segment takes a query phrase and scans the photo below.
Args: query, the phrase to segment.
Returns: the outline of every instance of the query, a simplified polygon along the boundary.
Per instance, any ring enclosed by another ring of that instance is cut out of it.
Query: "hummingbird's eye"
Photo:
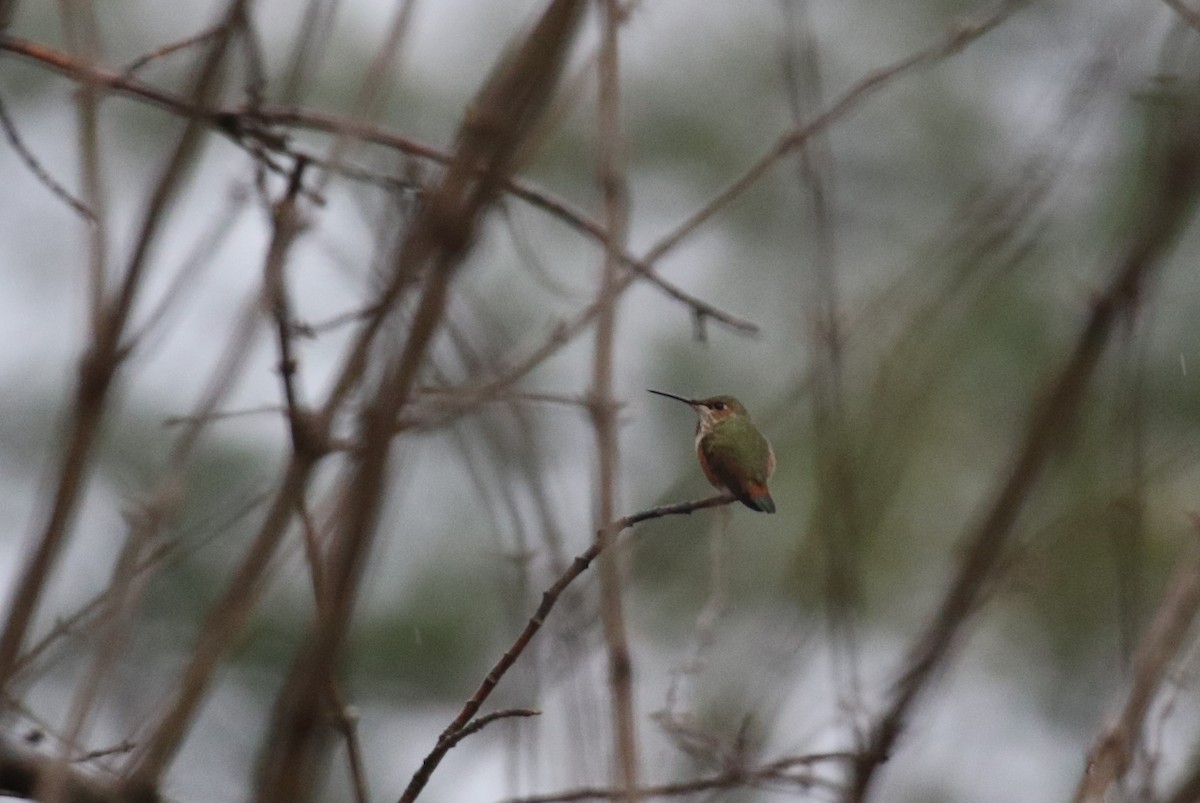
[[[719,401],[712,404],[713,409],[719,411],[724,410],[726,406],[724,402]]]

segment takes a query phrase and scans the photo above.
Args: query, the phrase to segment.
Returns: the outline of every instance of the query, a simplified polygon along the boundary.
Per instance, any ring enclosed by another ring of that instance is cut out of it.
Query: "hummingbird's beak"
[[[698,403],[694,400],[688,399],[674,394],[650,389],[648,389],[648,392],[665,397],[677,400],[694,407]]]

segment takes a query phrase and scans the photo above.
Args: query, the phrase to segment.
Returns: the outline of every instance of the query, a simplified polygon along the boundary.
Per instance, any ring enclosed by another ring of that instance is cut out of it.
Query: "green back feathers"
[[[737,416],[718,423],[702,440],[701,445],[713,471],[728,487],[736,484],[738,478],[743,477],[753,484],[765,484],[769,477],[771,451],[768,442],[745,416]]]

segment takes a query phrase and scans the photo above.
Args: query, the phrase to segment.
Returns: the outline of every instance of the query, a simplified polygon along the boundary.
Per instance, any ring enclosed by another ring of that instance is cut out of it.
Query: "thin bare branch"
[[[1182,646],[1200,607],[1200,533],[1196,532],[1185,549],[1157,611],[1141,639],[1134,656],[1132,681],[1121,714],[1099,737],[1089,753],[1086,768],[1074,798],[1076,803],[1104,803],[1109,789],[1123,778],[1140,740],[1144,719],[1164,679],[1171,661]],[[1193,515],[1193,525],[1200,530],[1200,515]]]
[[[252,150],[260,157],[262,148],[294,157],[303,154],[283,136],[273,132],[272,127],[289,126],[325,132],[394,149],[400,152],[445,165],[451,158],[450,154],[365,122],[311,110],[265,106],[259,108],[233,107],[217,110],[193,108],[185,99],[123,75],[76,60],[69,55],[27,40],[4,36],[0,40],[0,49],[34,60],[76,80],[86,80],[152,104],[178,115],[201,118],[244,148],[248,140],[257,143]],[[602,226],[568,203],[524,181],[508,177],[504,183],[505,191],[546,212],[603,245],[608,237]],[[758,333],[757,324],[727,312],[687,292],[659,275],[648,261],[622,253],[624,263],[669,296],[689,306],[695,315],[710,319],[747,334]],[[368,175],[360,169],[347,166],[339,155],[337,159],[308,155],[309,160],[327,169],[361,180],[392,185],[395,181]],[[279,165],[271,164],[275,172],[283,172]]]
[[[448,748],[452,748],[467,737],[478,732],[488,725],[499,720],[509,718],[522,718],[540,716],[541,711],[534,709],[505,709],[475,719],[458,731],[450,738]]]
[[[203,131],[201,123],[189,119],[151,194],[141,219],[135,243],[118,290],[107,302],[87,353],[81,359],[69,435],[46,520],[34,546],[20,572],[0,638],[0,689],[7,688],[27,631],[40,602],[45,583],[68,536],[80,496],[86,486],[95,443],[107,410],[108,397],[118,370],[128,353],[129,345],[123,342],[128,319],[143,280],[152,245],[161,229],[163,214],[179,187]],[[192,104],[204,108],[215,93],[228,39],[228,35],[216,38],[199,67],[192,91]],[[232,0],[225,19],[236,13],[245,0]]]
[[[598,302],[600,310],[596,325],[591,394],[591,410],[597,448],[599,516],[601,618],[608,657],[608,675],[615,775],[624,794],[621,799],[632,802],[638,800],[639,764],[633,696],[633,669],[622,603],[622,580],[615,550],[605,549],[617,535],[603,524],[615,518],[617,507],[616,494],[620,457],[616,411],[613,401],[614,346],[619,295],[618,286],[628,228],[629,204],[620,109],[619,52],[618,40],[620,20],[617,0],[599,0],[603,31],[598,63],[598,86],[597,175],[604,206],[607,235]]]
[[[0,786],[6,794],[35,799],[38,790],[42,788],[49,774],[61,772],[57,761],[17,745],[0,743]],[[126,796],[121,783],[106,779],[75,765],[68,770],[63,785],[63,793],[60,798],[67,803],[127,803],[131,798]],[[158,803],[162,798],[154,791],[136,799],[141,803]]]
[[[208,41],[223,32],[224,24],[210,27],[195,34],[157,48],[135,59],[126,65],[121,71],[121,75],[127,78],[132,78],[136,73],[144,68],[152,62],[183,50]]]
[[[362,83],[351,107],[350,118],[357,120],[372,119],[376,117],[384,99],[385,79],[397,80],[397,66],[401,59],[404,43],[411,26],[412,17],[417,4],[415,0],[399,0],[386,36]],[[337,137],[330,149],[326,159],[330,167],[318,180],[318,190],[324,187],[328,180],[342,163],[354,137],[350,132],[342,132]]]
[[[804,789],[813,787],[832,788],[831,782],[816,775],[811,768],[818,764],[846,762],[853,759],[853,753],[825,753],[790,757],[757,767],[732,768],[714,776],[675,783],[643,787],[636,791],[639,796],[645,798],[679,797],[696,793],[767,785],[775,781],[793,789]],[[586,787],[557,793],[506,799],[503,803],[575,803],[592,800],[620,800],[623,794],[620,790],[595,787]],[[793,772],[797,768],[805,768],[802,773]]]
[[[1105,290],[1093,300],[1092,310],[1043,400],[1033,407],[1025,435],[982,519],[969,531],[961,565],[927,628],[910,650],[901,676],[892,690],[887,708],[875,721],[868,745],[860,755],[844,798],[847,803],[859,803],[865,799],[878,766],[888,758],[913,706],[948,659],[965,623],[977,609],[1017,519],[1056,445],[1071,431],[1092,375],[1120,319],[1135,312],[1142,293],[1190,218],[1200,177],[1200,151],[1194,141],[1196,111],[1185,107],[1171,123],[1160,152],[1153,153],[1155,164],[1152,189],[1153,207],[1146,209]]]
[[[1190,7],[1182,0],[1163,0],[1180,18],[1184,23],[1196,31],[1200,33],[1200,11],[1195,10]]]
[[[769,151],[695,214],[661,237],[642,258],[628,263],[636,269],[637,264],[651,268],[721,209],[751,187],[778,162],[809,139],[845,118],[861,103],[893,82],[918,68],[959,52],[969,44],[1000,25],[1030,0],[1007,0],[995,14],[974,25],[962,25],[929,47],[867,75],[839,97],[831,106],[804,125],[783,135]],[[514,362],[505,374],[477,388],[474,395],[481,401],[497,391],[511,387],[551,356],[570,343],[596,320],[601,308],[599,303],[593,303],[573,317],[554,326],[550,335],[523,358]],[[635,282],[640,274],[631,271],[622,277],[617,292],[623,292]],[[713,317],[705,310],[694,308],[698,318]]]
[[[646,254],[643,261],[653,264],[756,183],[781,160],[817,134],[824,131],[849,114],[861,101],[883,89],[896,79],[959,52],[969,44],[997,27],[1031,0],[1006,0],[997,11],[979,22],[956,27],[940,40],[928,47],[885,67],[871,72],[848,90],[830,107],[807,122],[786,133],[747,170],[696,212],[659,240]]]
[[[448,750],[446,743],[471,720],[491,694],[499,682],[520,656],[543,624],[565,589],[587,569],[604,548],[598,532],[596,541],[587,550],[576,557],[562,575],[543,593],[541,603],[514,642],[485,677],[483,681],[455,718],[443,731],[433,749],[426,757],[401,798],[401,803],[410,803],[417,797]],[[722,494],[703,499],[648,509],[622,518],[603,528],[614,536],[624,530],[646,521],[672,515],[687,515],[698,510],[729,504],[737,500],[730,495]]]
[[[435,333],[441,325],[451,284],[487,210],[498,197],[520,145],[542,114],[572,45],[584,7],[582,0],[552,0],[518,46],[503,57],[469,108],[458,134],[456,157],[420,209],[397,256],[389,295],[409,282],[421,284],[420,299],[408,325],[403,349],[388,362],[360,414],[354,448],[345,474],[338,530],[327,559],[328,595],[277,699],[272,731],[261,764],[257,799],[264,801],[303,801],[313,794],[323,729],[318,709],[319,691],[333,674],[356,603],[361,576],[378,527],[378,519],[386,491],[394,423],[411,394]],[[356,346],[347,360],[355,372],[365,371],[366,351]],[[348,392],[344,382],[331,393],[332,400]],[[366,331],[377,331],[382,321],[366,325]]]
[[[76,197],[51,175],[25,144],[8,112],[4,102],[0,98],[0,125],[10,145],[21,160],[39,182],[74,211],[90,223],[96,223],[97,219],[96,215],[88,205]]]
[[[88,234],[88,298],[89,328],[93,342],[100,342],[104,313],[105,296],[108,290],[109,260],[109,224],[107,212],[107,192],[101,162],[99,111],[100,94],[97,82],[84,78],[75,98],[78,120],[77,135],[80,158],[79,163],[84,205],[93,213]],[[61,15],[67,47],[86,63],[99,63],[103,56],[103,46],[93,3],[88,0],[60,0]]]
[[[808,525],[825,550],[825,616],[832,651],[831,671],[840,704],[858,741],[863,741],[857,730],[863,708],[856,617],[861,595],[858,563],[864,535],[859,474],[854,464],[855,445],[851,435],[844,377],[844,332],[840,296],[837,246],[833,221],[834,157],[826,139],[818,132],[795,149],[798,184],[808,199],[802,214],[812,228],[811,249],[797,264],[803,275],[802,303],[809,342],[814,472],[817,490]],[[783,67],[789,105],[797,130],[805,118],[821,108],[823,91],[818,41],[805,5],[785,2],[782,7],[788,24],[783,50]]]

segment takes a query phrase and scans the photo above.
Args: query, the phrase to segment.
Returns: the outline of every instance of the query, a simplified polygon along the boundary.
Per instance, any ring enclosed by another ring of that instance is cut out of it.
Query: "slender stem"
[[[1154,617],[1139,643],[1134,656],[1132,682],[1121,713],[1114,723],[1100,735],[1089,754],[1086,768],[1074,798],[1075,803],[1103,803],[1110,787],[1123,777],[1139,741],[1144,719],[1174,657],[1183,644],[1200,607],[1200,540],[1194,532],[1193,539],[1186,547]],[[1200,517],[1195,521],[1200,527]]]
[[[970,616],[977,610],[1019,515],[1055,449],[1071,431],[1090,380],[1119,320],[1135,312],[1144,288],[1161,264],[1190,217],[1200,185],[1200,149],[1196,145],[1194,120],[1179,119],[1157,157],[1155,184],[1146,191],[1154,204],[1146,209],[1104,292],[1093,300],[1092,310],[1043,400],[1034,407],[1023,439],[982,519],[968,533],[962,564],[923,634],[912,646],[887,708],[875,721],[866,749],[860,753],[843,800],[847,803],[865,801],[878,767],[887,759],[906,724],[909,713],[948,658]]]
[[[603,200],[607,236],[599,299],[600,311],[596,325],[592,388],[592,417],[597,444],[598,470],[599,522],[610,522],[615,515],[620,456],[616,412],[613,395],[614,349],[619,293],[617,288],[628,225],[628,194],[625,179],[620,113],[619,44],[620,9],[617,0],[599,0],[603,30],[598,63],[598,108],[597,175]],[[623,610],[621,574],[615,551],[606,548],[616,534],[603,525],[599,532],[601,617],[608,656],[608,672],[615,777],[626,801],[636,801],[639,775],[635,711],[633,701],[633,668]]]
[[[503,677],[528,646],[534,636],[540,629],[565,589],[588,568],[605,547],[597,532],[597,540],[586,550],[575,558],[556,582],[543,593],[541,603],[507,651],[503,654],[456,716],[440,735],[436,744],[413,777],[400,799],[400,803],[411,803],[416,799],[447,752],[456,742],[453,737],[472,719]],[[653,508],[629,515],[612,523],[603,529],[615,535],[642,522],[672,515],[687,515],[698,510],[729,504],[737,500],[733,496],[723,494],[702,499]]]
[[[201,122],[189,119],[151,194],[141,218],[138,234],[117,293],[104,303],[89,349],[81,360],[70,433],[46,521],[20,573],[0,638],[0,691],[7,688],[28,629],[40,603],[45,584],[68,537],[81,494],[85,486],[98,433],[106,414],[112,385],[130,347],[122,341],[128,320],[145,274],[151,247],[161,230],[164,213],[185,174],[203,131]],[[216,91],[229,37],[228,31],[215,39],[200,66],[189,102],[203,108]],[[232,0],[224,18],[229,20],[245,0]]]

